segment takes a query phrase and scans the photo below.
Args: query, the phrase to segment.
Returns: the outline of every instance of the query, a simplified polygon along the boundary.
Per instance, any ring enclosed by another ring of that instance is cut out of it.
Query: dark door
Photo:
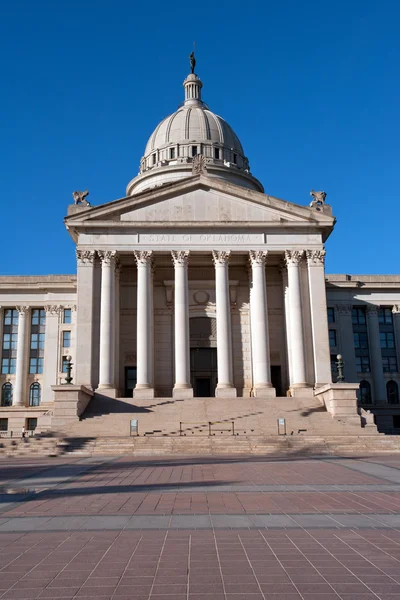
[[[276,396],[281,397],[282,395],[281,371],[281,366],[277,366],[273,365],[275,366],[271,366],[271,381],[273,386],[276,390]]]
[[[212,395],[211,392],[211,378],[209,377],[196,377],[195,380],[195,388],[194,392],[196,397],[209,397]]]
[[[191,379],[194,391],[194,395],[197,397],[209,397],[214,396],[217,383],[217,348],[201,348],[191,348]]]
[[[125,397],[133,397],[133,391],[136,385],[137,377],[137,370],[136,366],[127,366],[129,367],[125,367]]]

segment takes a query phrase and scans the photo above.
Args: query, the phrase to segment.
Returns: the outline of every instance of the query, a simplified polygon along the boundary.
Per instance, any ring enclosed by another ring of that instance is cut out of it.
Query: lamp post
[[[72,382],[72,378],[71,374],[73,362],[72,364],[71,360],[72,362],[72,358],[69,354],[66,358],[67,364],[67,372],[66,370],[67,376],[66,374],[65,380],[66,384],[71,384]]]
[[[340,383],[344,381],[344,372],[343,374],[344,363],[342,359],[342,355],[340,354],[337,355],[337,360],[336,365],[338,373],[337,378],[337,382]]]

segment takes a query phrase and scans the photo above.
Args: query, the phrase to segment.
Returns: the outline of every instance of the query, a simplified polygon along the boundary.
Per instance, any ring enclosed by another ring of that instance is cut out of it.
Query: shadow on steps
[[[120,413],[149,413],[153,412],[152,410],[144,407],[138,406],[133,403],[133,399],[127,398],[111,398],[107,396],[96,393],[86,409],[81,416],[79,420],[83,420],[106,415]]]

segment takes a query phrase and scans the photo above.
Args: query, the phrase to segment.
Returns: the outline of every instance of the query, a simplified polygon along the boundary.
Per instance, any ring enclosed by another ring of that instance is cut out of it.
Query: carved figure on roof
[[[325,200],[327,195],[325,191],[319,191],[317,192],[312,189],[310,193],[310,196],[312,196],[313,200],[311,201],[310,206],[311,207],[323,206],[325,204]]]
[[[196,61],[194,51],[192,51],[189,57],[190,59],[191,73],[194,74],[195,67],[196,65]]]
[[[90,204],[86,199],[86,198],[89,194],[88,190],[84,191],[74,191],[72,194],[74,201],[75,205],[81,204],[85,206],[90,206]]]

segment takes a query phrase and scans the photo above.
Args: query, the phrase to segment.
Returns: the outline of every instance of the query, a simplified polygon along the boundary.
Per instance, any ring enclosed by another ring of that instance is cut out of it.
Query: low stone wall
[[[331,415],[333,417],[345,420],[348,423],[361,425],[361,419],[358,412],[357,397],[357,391],[359,387],[359,383],[329,383],[315,390],[314,395],[326,408]]]
[[[54,393],[54,408],[52,422],[52,428],[56,429],[79,420],[80,415],[84,412],[87,406],[94,395],[93,390],[82,385],[71,385],[65,384],[61,385],[51,386]]]

